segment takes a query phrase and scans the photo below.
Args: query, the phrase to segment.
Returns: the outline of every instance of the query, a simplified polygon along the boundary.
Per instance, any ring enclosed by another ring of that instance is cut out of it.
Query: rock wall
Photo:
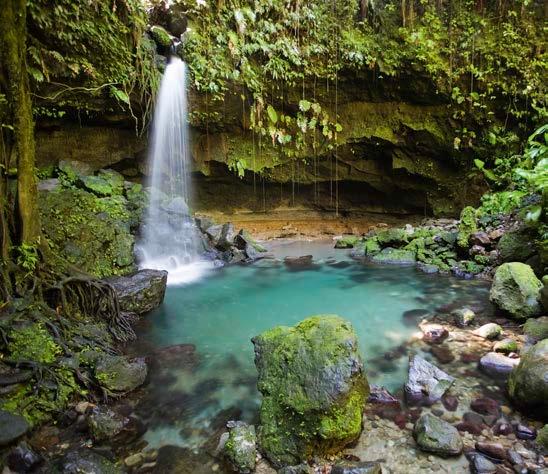
[[[375,82],[370,75],[347,77],[341,81],[335,105],[334,93],[325,85],[314,89],[315,97],[333,117],[336,109],[343,129],[339,136],[337,149],[319,156],[302,155],[297,158],[287,158],[264,137],[260,138],[249,131],[248,110],[239,89],[227,93],[224,102],[206,105],[204,97],[190,92],[190,110],[200,113],[206,110],[218,119],[209,123],[198,122],[191,129],[191,151],[195,173],[196,197],[194,208],[201,211],[215,210],[230,211],[300,207],[334,210],[337,199],[340,212],[359,210],[378,212],[454,215],[466,204],[476,200],[481,191],[473,183],[468,184],[453,147],[453,126],[447,106],[425,81],[410,77]],[[37,141],[38,166],[44,167],[65,160],[85,162],[94,170],[110,166],[132,179],[141,179],[147,174],[146,159],[146,138],[138,137],[131,125],[103,123],[60,123],[55,126],[38,124]],[[300,100],[297,91],[288,91],[279,108],[289,110]],[[230,168],[238,159],[246,162],[246,173],[240,180]]]

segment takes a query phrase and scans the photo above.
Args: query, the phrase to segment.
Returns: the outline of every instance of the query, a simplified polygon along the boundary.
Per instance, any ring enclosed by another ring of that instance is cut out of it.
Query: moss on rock
[[[490,292],[490,300],[498,307],[517,319],[523,319],[539,315],[541,311],[541,308],[539,300],[542,284],[535,275],[531,267],[523,263],[518,262],[504,263],[496,270],[492,285]]]
[[[357,347],[357,340],[350,324],[337,316],[331,315],[309,317],[294,327],[276,327],[254,338],[255,352],[255,362],[259,373],[258,387],[263,396],[260,414],[259,445],[274,465],[292,465],[316,455],[325,455],[339,451],[360,435],[363,409],[369,389]]]
[[[469,206],[464,208],[461,212],[460,216],[460,220],[458,230],[457,243],[460,248],[466,249],[468,248],[470,236],[477,231],[476,211],[473,207]]]

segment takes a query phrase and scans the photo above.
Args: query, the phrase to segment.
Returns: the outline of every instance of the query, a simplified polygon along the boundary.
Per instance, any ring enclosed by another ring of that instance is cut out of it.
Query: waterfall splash
[[[162,269],[169,271],[168,284],[186,283],[200,276],[209,264],[199,259],[201,242],[201,236],[189,211],[189,200],[191,196],[189,143],[188,138],[186,84],[186,66],[180,58],[172,56],[162,78],[154,115],[148,161],[151,172],[149,195],[149,203],[142,228],[142,237],[136,248],[138,254],[140,268]]]

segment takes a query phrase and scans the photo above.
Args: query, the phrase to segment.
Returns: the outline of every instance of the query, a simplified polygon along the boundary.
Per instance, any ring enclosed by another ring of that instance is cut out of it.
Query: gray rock
[[[232,223],[226,223],[221,225],[212,225],[206,230],[206,234],[209,238],[212,246],[221,251],[227,251],[233,246],[234,242],[235,234],[234,229]]]
[[[4,410],[0,410],[0,446],[5,446],[10,444],[29,431],[30,427],[27,421],[22,416],[16,415]]]
[[[479,366],[482,371],[494,378],[506,378],[509,374],[519,363],[519,359],[515,358],[511,358],[497,352],[490,352],[481,358],[479,362]]]
[[[331,474],[382,474],[381,465],[379,462],[360,462],[346,461],[344,462],[338,462],[332,466]]]
[[[503,262],[525,262],[529,257],[535,253],[534,238],[530,235],[522,231],[511,231],[505,233],[498,242],[497,249],[501,257]]]
[[[475,317],[475,313],[471,309],[467,308],[455,309],[452,313],[451,313],[454,319],[454,321],[457,326],[462,328],[470,325],[474,321]]]
[[[51,179],[40,180],[37,185],[38,192],[39,191],[52,191],[59,187],[59,179],[57,178],[49,178]]]
[[[519,365],[511,372],[508,382],[508,392],[512,401],[520,407],[534,412],[536,416],[544,420],[548,420],[548,339],[544,339],[535,345],[522,355]]]
[[[529,318],[526,322],[523,328],[524,334],[531,340],[535,342],[548,338],[548,316],[543,316],[538,318]]]
[[[80,450],[71,451],[64,456],[59,465],[59,470],[61,474],[121,474],[122,471],[104,457],[90,450],[84,449],[78,449]]]
[[[7,457],[7,464],[12,471],[19,473],[24,473],[33,471],[43,460],[42,456],[34,451],[26,442],[22,442],[10,451]]]
[[[454,382],[454,378],[450,376],[429,362],[417,355],[412,355],[409,360],[409,364],[408,379],[404,386],[404,389],[407,401],[411,404],[423,404],[430,405],[441,399],[444,394]]]
[[[488,323],[473,331],[473,333],[483,338],[491,340],[498,338],[502,333],[502,327],[495,323]]]
[[[121,432],[127,424],[129,420],[124,417],[119,415],[108,408],[103,406],[98,406],[93,408],[87,420],[89,430],[95,441],[105,441],[113,438]]]
[[[113,286],[118,296],[121,310],[139,314],[143,314],[151,311],[159,306],[163,301],[166,288],[168,272],[161,270],[143,269],[131,276],[121,276],[108,278],[106,281]]]
[[[100,357],[95,368],[95,376],[101,386],[112,394],[123,394],[131,391],[143,384],[146,378],[148,369],[144,358],[129,359],[123,356],[107,356]]]
[[[169,202],[163,206],[163,210],[171,214],[174,214],[180,216],[189,216],[189,209],[187,204],[184,199],[185,198],[179,197],[175,197]]]
[[[240,473],[249,473],[254,472],[257,452],[256,443],[256,435],[254,426],[238,421],[231,421],[226,424],[229,431],[228,438],[224,446],[224,452],[226,457],[232,466],[234,470]]]
[[[421,450],[433,453],[445,457],[458,455],[462,452],[463,446],[463,442],[457,429],[443,420],[431,414],[423,414],[417,421],[414,426],[413,435],[417,444]]]

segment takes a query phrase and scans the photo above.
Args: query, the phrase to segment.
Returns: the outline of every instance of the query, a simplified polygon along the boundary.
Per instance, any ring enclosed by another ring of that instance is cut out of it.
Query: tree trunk
[[[28,75],[26,65],[26,0],[3,0],[3,4],[0,10],[0,63],[2,78],[2,83],[7,84],[4,92],[6,96],[8,105],[8,114],[11,119],[14,135],[13,139],[17,160],[17,209],[19,230],[18,243],[37,244],[41,229],[37,205],[37,187],[35,169],[35,154],[34,127]]]

